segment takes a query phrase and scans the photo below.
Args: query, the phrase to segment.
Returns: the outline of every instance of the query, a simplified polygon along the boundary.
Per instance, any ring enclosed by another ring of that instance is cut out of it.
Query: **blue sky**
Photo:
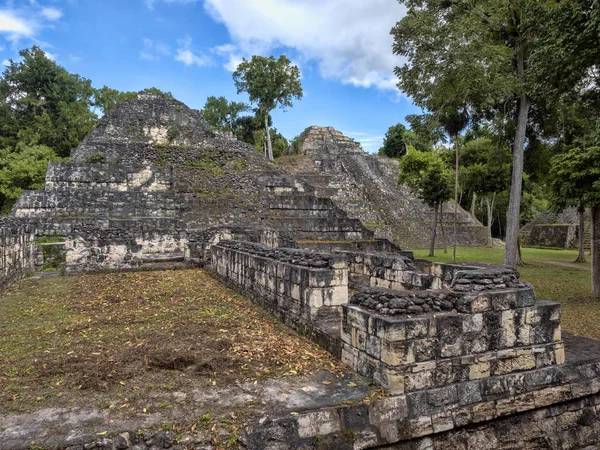
[[[403,120],[407,114],[418,111],[397,88],[393,68],[403,60],[392,54],[389,30],[405,12],[396,0],[18,0],[0,1],[0,61],[17,58],[19,50],[35,44],[43,48],[48,55],[70,71],[92,80],[94,87],[108,86],[120,90],[139,90],[152,86],[172,92],[176,98],[200,110],[209,95],[224,96],[232,100],[247,101],[247,96],[236,94],[231,74],[240,59],[257,53],[265,56],[285,54],[301,68],[304,97],[286,112],[278,111],[273,114],[274,126],[288,138],[292,138],[310,125],[331,126],[360,141],[367,151],[376,152],[388,127]]]

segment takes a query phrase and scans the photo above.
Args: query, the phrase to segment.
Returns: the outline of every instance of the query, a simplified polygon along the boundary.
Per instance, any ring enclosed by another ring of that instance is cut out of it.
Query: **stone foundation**
[[[0,218],[0,292],[7,288],[10,284],[19,279],[34,271],[36,258],[35,253],[35,249],[34,236],[30,228],[23,223],[18,221],[5,218]]]

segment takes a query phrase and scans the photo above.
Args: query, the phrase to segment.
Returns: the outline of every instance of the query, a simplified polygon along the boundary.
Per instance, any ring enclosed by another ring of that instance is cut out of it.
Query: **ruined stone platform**
[[[366,154],[356,142],[331,127],[321,127],[313,126],[306,129],[300,136],[300,155],[294,155],[290,161],[283,160],[279,163],[283,168],[314,187],[317,195],[329,198],[350,217],[360,220],[362,224],[374,232],[375,237],[388,239],[400,247],[410,249],[427,248],[430,239],[433,216],[433,211],[419,200],[407,187],[398,185],[398,160]],[[458,211],[458,220],[457,241],[459,246],[486,246],[489,240],[486,228],[477,220],[459,206]],[[443,211],[443,219],[446,224],[454,222],[454,202],[446,202]],[[446,232],[448,243],[452,243],[453,233]],[[438,236],[442,235],[441,225],[438,224]],[[305,160],[300,163],[297,159],[303,156]]]

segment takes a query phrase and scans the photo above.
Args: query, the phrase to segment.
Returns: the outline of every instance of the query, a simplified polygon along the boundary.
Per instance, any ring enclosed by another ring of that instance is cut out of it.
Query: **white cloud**
[[[60,19],[63,15],[62,11],[56,8],[52,7],[44,7],[46,8],[42,8],[41,12],[42,16],[49,20],[54,21]]]
[[[347,84],[364,87],[375,87],[386,90],[395,90],[397,81],[392,69],[404,61],[392,53],[392,38],[388,32],[405,13],[405,9],[395,0],[263,0],[204,0],[206,8],[213,17],[227,27],[235,46],[228,49],[226,66],[230,69],[239,57],[266,53],[281,47],[293,48],[303,59],[316,62],[320,72],[326,78],[338,79]]]
[[[38,25],[33,21],[24,17],[16,12],[11,10],[0,10],[0,33],[8,35],[9,40],[17,40],[21,37],[30,37],[34,36]]]
[[[368,133],[362,132],[343,132],[345,135],[354,139],[361,144],[364,151],[370,153],[377,153],[383,144],[384,137],[379,135],[373,135]]]
[[[3,60],[1,64],[3,65],[1,66],[8,66],[10,64],[9,60],[5,59],[6,60]]]
[[[143,41],[143,48],[140,52],[140,59],[150,61],[158,61],[163,56],[169,56],[171,53],[170,49],[164,44],[160,42],[153,41],[152,39],[144,38]]]
[[[208,66],[212,64],[212,60],[208,56],[201,54],[196,54],[192,49],[192,40],[189,36],[184,39],[179,40],[178,43],[179,47],[177,48],[177,52],[175,56],[175,60],[183,63],[188,66],[194,65],[201,66]]]
[[[48,52],[47,50],[43,50],[46,57],[53,61],[56,61],[58,55],[53,53]]]
[[[145,0],[145,4],[147,8],[152,9],[154,9],[155,4],[159,1],[161,1],[168,4],[185,4],[196,3],[197,0]]]

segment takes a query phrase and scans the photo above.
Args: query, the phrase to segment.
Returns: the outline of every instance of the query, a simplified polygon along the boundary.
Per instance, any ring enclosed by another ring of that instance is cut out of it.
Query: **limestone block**
[[[395,395],[395,396],[380,398],[376,400],[369,405],[369,418],[371,424],[377,426],[383,422],[393,422],[405,419],[408,417],[408,407],[406,397],[403,395]]]
[[[469,380],[476,380],[490,377],[490,371],[491,367],[490,362],[479,362],[469,366]]]
[[[463,333],[478,332],[482,331],[483,327],[483,314],[473,314],[465,317],[462,324],[462,329]]]
[[[381,343],[380,358],[382,362],[390,366],[397,366],[405,364],[410,364],[415,362],[412,344],[407,347],[403,341],[393,342],[382,340]]]
[[[376,316],[371,316],[369,323],[369,333],[375,335],[381,339],[392,342],[402,341],[406,339],[406,332],[403,320],[388,317]]]
[[[298,427],[298,434],[300,438],[307,438],[327,435],[341,431],[341,422],[337,408],[329,410],[323,410],[302,414],[297,417]]]
[[[325,306],[340,306],[344,304],[348,303],[348,291],[347,286],[337,286],[323,290],[323,301]]]
[[[501,324],[502,330],[500,342],[500,346],[503,348],[514,347],[516,339],[515,326],[515,314],[514,310],[504,310],[501,314]]]
[[[405,393],[405,376],[401,371],[385,367],[382,367],[381,370],[374,375],[374,380],[380,384],[389,394],[394,395],[399,395]]]
[[[433,427],[432,420],[430,416],[425,416],[409,420],[410,433],[412,437],[416,437],[425,436],[433,433]]]
[[[452,414],[449,410],[444,412],[441,412],[433,415],[431,419],[432,419],[433,431],[434,433],[438,433],[450,430],[454,428],[454,424]]]
[[[413,373],[406,373],[405,378],[405,391],[410,392],[417,391],[434,387],[435,383],[435,378],[433,370],[424,370],[419,372]]]

